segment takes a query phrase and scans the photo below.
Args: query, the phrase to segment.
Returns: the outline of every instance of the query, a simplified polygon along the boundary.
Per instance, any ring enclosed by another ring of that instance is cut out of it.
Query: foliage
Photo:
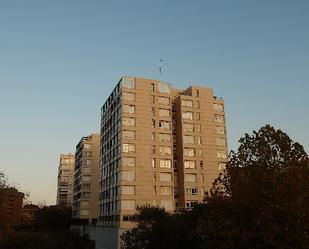
[[[131,219],[138,224],[136,227],[122,235],[121,248],[126,249],[147,248],[151,249],[160,248],[168,249],[177,248],[179,249],[192,248],[193,244],[192,243],[194,235],[192,232],[193,230],[195,220],[186,212],[172,214],[168,212],[163,208],[146,206],[138,208],[138,213]]]
[[[51,229],[60,228],[67,228],[70,226],[71,218],[71,212],[72,214],[71,208],[70,208],[63,206],[52,206],[48,207],[44,207],[38,210],[36,217],[37,222],[43,227],[46,228],[53,228]]]
[[[309,248],[309,165],[308,156],[300,144],[291,140],[287,134],[270,126],[266,125],[258,131],[254,131],[252,135],[247,134],[239,140],[240,144],[237,152],[231,151],[226,170],[219,176],[209,194],[205,195],[205,202],[197,206],[191,211],[169,214],[160,209],[148,208],[140,209],[135,219],[137,226],[122,236],[122,249],[145,248],[145,249],[156,248],[226,249],[231,248],[243,249],[247,248],[256,249],[277,249],[281,248],[294,249],[302,249]]]
[[[0,241],[0,248],[3,249],[94,249],[93,244],[88,239],[79,237],[79,236],[72,233],[67,229],[58,229],[56,230],[45,230],[34,232],[22,231],[12,234],[4,241],[1,243]]]

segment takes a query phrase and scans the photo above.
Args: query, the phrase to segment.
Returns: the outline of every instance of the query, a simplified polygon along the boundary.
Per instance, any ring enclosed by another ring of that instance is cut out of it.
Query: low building
[[[24,207],[22,209],[22,223],[25,224],[31,224],[35,223],[35,216],[39,209],[39,206],[34,204],[26,204],[28,205],[24,205]]]
[[[1,200],[0,207],[0,211],[1,213],[5,219],[8,225],[17,225],[21,224],[22,218],[22,208],[24,196],[24,193],[20,192],[15,188],[13,187],[8,187],[10,188],[6,188],[0,189]]]

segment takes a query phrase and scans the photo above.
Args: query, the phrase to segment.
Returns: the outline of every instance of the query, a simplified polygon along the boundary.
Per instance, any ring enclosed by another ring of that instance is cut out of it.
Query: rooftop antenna
[[[160,59],[159,64],[159,74],[160,74],[159,79],[161,82],[162,78],[162,64],[164,60],[162,59]]]

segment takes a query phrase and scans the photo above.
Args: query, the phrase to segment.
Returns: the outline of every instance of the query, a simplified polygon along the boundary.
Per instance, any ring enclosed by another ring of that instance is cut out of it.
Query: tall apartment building
[[[69,207],[71,207],[73,202],[73,187],[74,175],[75,155],[73,154],[62,154],[60,155],[58,171],[57,190],[57,205],[63,205]]]
[[[99,182],[99,158],[100,134],[92,134],[82,138],[79,142],[76,147],[75,159],[74,180],[74,192],[72,212],[72,217],[85,223],[91,222],[94,223],[96,222],[98,215],[98,196],[99,188],[98,190]]]
[[[209,190],[214,180],[225,166],[227,154],[226,130],[223,99],[215,97],[211,88],[192,86],[185,90],[174,89],[168,84],[156,80],[128,77],[123,77],[119,82],[101,109],[101,148],[99,203],[100,207],[99,216],[99,225],[114,228],[118,231],[133,227],[129,217],[134,214],[136,206],[149,205],[164,207],[168,210],[173,210],[177,208],[190,208],[198,202],[202,201],[205,191]]]

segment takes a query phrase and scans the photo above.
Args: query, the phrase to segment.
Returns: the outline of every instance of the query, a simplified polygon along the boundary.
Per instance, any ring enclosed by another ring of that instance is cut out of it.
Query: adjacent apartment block
[[[99,211],[99,226],[115,228],[117,232],[133,227],[129,217],[134,214],[136,206],[149,205],[164,207],[168,210],[188,208],[203,200],[204,193],[210,189],[214,180],[225,166],[227,155],[227,147],[224,103],[222,98],[215,97],[211,88],[192,86],[184,90],[172,88],[169,84],[157,80],[129,77],[123,77],[116,86],[101,109],[100,164]]]
[[[72,218],[80,221],[84,223],[96,223],[98,215],[98,196],[99,188],[98,190],[99,182],[99,158],[100,134],[92,134],[82,138],[79,142],[76,147],[75,159],[74,178],[74,191],[72,213]]]
[[[57,205],[63,205],[69,207],[71,207],[73,202],[73,184],[75,159],[75,155],[73,154],[61,154],[60,157],[58,171],[57,192]]]
[[[24,193],[18,191],[16,188],[12,187],[8,187],[6,188],[1,188],[0,191],[0,216],[3,216],[3,224],[6,224],[8,229],[11,225],[17,225],[21,224],[22,218],[22,206],[24,197]]]

